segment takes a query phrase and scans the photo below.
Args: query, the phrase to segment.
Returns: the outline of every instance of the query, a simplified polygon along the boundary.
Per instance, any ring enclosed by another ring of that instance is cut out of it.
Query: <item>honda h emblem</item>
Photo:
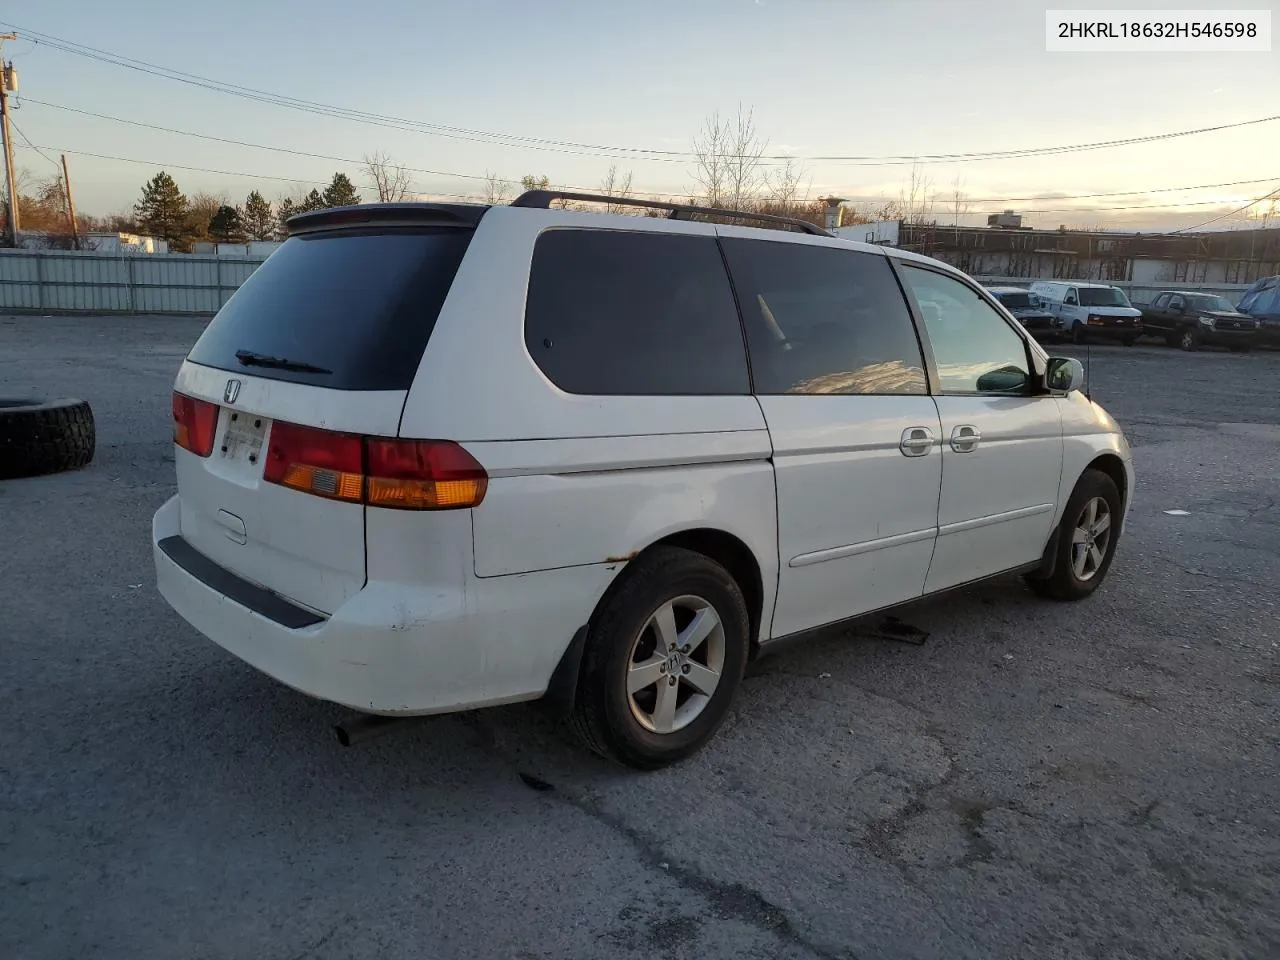
[[[227,382],[224,392],[224,402],[228,404],[233,404],[236,400],[240,389],[241,383],[238,379],[230,379]]]

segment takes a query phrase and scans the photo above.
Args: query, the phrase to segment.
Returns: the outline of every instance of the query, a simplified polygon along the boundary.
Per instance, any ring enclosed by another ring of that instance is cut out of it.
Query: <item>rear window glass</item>
[[[571,394],[651,396],[744,395],[750,392],[745,343],[730,283],[715,238],[643,232],[559,229],[542,234],[535,245],[526,304],[525,335],[527,350],[546,376],[561,389]]]
[[[188,356],[192,362],[253,376],[346,390],[401,390],[410,387],[435,322],[474,231],[468,229],[436,228],[429,229],[340,232],[292,237],[255,271],[215,317]],[[326,371],[281,369],[259,364],[245,365],[236,353],[281,359]]]

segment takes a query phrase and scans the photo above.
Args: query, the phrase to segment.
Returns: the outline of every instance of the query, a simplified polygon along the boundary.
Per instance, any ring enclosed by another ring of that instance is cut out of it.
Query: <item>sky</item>
[[[612,163],[632,177],[633,192],[683,194],[696,189],[690,144],[708,115],[749,109],[770,156],[795,156],[811,197],[897,198],[911,172],[911,161],[873,165],[818,157],[906,157],[1093,143],[1251,120],[1280,113],[1280,53],[1046,53],[1043,3],[1005,0],[702,0],[382,1],[369,6],[325,0],[226,0],[205,4],[133,0],[9,0],[0,10],[0,28],[20,33],[2,49],[21,75],[14,113],[17,166],[36,179],[54,175],[59,153],[67,152],[77,208],[98,215],[130,209],[146,180],[163,167],[186,193],[224,193],[236,203],[254,188],[270,198],[320,185],[341,169],[371,198],[359,159],[380,150],[415,171],[412,190],[430,196],[480,196],[486,172],[514,182],[525,174],[546,175],[553,184],[597,188]],[[1280,187],[1280,120],[1195,136],[1053,156],[921,164],[917,173],[931,182],[938,220],[953,222],[957,185],[968,209],[961,222],[982,223],[986,213],[1012,207],[1032,226],[1159,230],[1198,224]],[[114,55],[272,94],[415,122],[411,130],[271,105],[70,54],[31,37],[33,32]],[[237,145],[125,124],[120,119],[261,146]],[[1196,0],[1199,8],[1265,7],[1269,3]],[[1159,6],[1091,0],[1092,8]],[[1089,199],[1022,199],[1102,193],[1118,195]],[[1238,215],[1215,222],[1217,228],[1247,225]]]

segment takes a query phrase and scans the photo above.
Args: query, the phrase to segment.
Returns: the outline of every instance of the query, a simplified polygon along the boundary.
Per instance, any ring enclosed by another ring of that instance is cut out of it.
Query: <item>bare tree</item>
[[[632,172],[628,171],[624,176],[620,175],[616,164],[612,164],[600,184],[600,190],[603,195],[621,198],[629,198],[631,194]],[[637,208],[614,204],[606,204],[606,213],[627,213]]]
[[[735,118],[722,118],[718,111],[705,120],[702,128],[693,140],[694,167],[693,177],[701,189],[704,198],[711,206],[739,206],[753,198],[765,184],[763,156],[768,143],[756,131],[752,110],[744,112],[740,104]]]
[[[500,178],[494,173],[486,171],[484,182],[484,202],[491,204],[498,204],[506,202],[510,195],[511,183]]]
[[[788,215],[797,204],[808,201],[812,180],[802,162],[797,162],[794,158],[788,157],[772,171],[765,174],[765,180],[773,200],[782,215]]]
[[[386,153],[380,151],[373,154],[365,154],[363,158],[366,174],[374,188],[380,202],[397,202],[403,200],[410,193],[411,179],[409,171],[403,166],[396,162]]]
[[[907,182],[900,192],[899,203],[901,210],[901,218],[905,223],[920,224],[926,223],[933,209],[934,199],[931,179],[923,171],[918,162],[914,162]]]

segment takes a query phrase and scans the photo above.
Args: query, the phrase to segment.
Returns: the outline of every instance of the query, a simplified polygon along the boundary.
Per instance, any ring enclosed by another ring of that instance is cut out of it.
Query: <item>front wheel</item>
[[[1072,325],[1072,339],[1075,344],[1082,345],[1086,343],[1088,338],[1087,330],[1084,323],[1078,321]]]
[[[1130,336],[1127,336],[1122,339],[1123,346],[1130,347],[1135,344],[1137,338],[1135,334]]]
[[[1249,353],[1252,347],[1248,345],[1238,344],[1236,345],[1231,345],[1229,349],[1233,352],[1242,353]]]
[[[1027,581],[1032,590],[1042,596],[1058,600],[1073,601],[1089,596],[1102,582],[1108,571],[1116,549],[1123,506],[1118,488],[1110,476],[1096,469],[1088,469],[1082,475],[1066,506],[1058,531],[1054,571],[1048,578],[1029,576]]]
[[[1180,334],[1179,344],[1180,348],[1185,351],[1195,351],[1199,349],[1201,345],[1201,338],[1199,332],[1193,327],[1188,327]]]
[[[723,567],[701,554],[677,547],[656,547],[632,562],[589,626],[571,725],[587,746],[601,755],[638,769],[656,769],[692,755],[712,737],[727,714],[743,674],[749,653],[750,621],[740,587]]]

